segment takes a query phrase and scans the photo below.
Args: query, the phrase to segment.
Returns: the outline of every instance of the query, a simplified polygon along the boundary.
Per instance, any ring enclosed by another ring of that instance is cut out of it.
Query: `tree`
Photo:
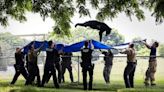
[[[150,51],[150,50],[146,48],[146,46],[141,42],[139,43],[135,43],[135,47],[137,54],[137,55],[148,56]],[[139,37],[135,37],[134,39],[133,37],[133,41],[137,41],[144,40]]]
[[[116,18],[118,14],[123,12],[131,19],[132,16],[136,16],[139,20],[144,20],[145,18],[143,10],[143,7],[153,11],[152,14],[156,19],[156,22],[162,23],[164,18],[164,1],[162,0],[0,0],[0,21],[1,25],[5,26],[9,25],[8,24],[9,17],[13,18],[21,22],[27,21],[25,16],[26,12],[40,13],[40,14],[44,21],[47,17],[51,17],[55,22],[53,29],[54,29],[54,33],[62,35],[69,35],[70,33],[69,29],[70,29],[71,18],[72,18],[77,11],[80,15],[80,17],[83,16],[90,16],[90,11],[94,9],[98,12],[96,18],[101,21],[103,21],[109,18],[111,19]]]
[[[94,29],[79,27],[80,28],[73,29],[69,32],[71,32],[71,34],[68,38],[68,36],[62,36],[56,35],[52,32],[50,36],[49,35],[49,40],[52,39],[50,40],[55,40],[55,41],[60,43],[60,42],[68,44],[72,44],[83,40],[89,39],[93,39],[99,41],[99,37],[98,33],[99,35],[98,31],[94,30]],[[124,39],[125,40],[123,35],[119,34],[117,30],[113,30],[111,33],[111,36],[110,37],[106,37],[104,33],[103,36],[103,42],[108,45],[114,45],[124,43]]]
[[[15,51],[16,46],[17,47],[21,47],[20,46],[22,47],[29,42],[30,41],[28,41],[24,39],[20,39],[19,37],[15,36],[10,33],[6,32],[7,33],[0,33],[0,43],[1,49],[3,54],[9,56],[13,56]]]
[[[162,44],[159,46],[159,50],[157,51],[159,51],[159,55],[162,56],[164,56],[164,44]]]
[[[103,40],[105,44],[112,45],[116,45],[121,44],[125,42],[125,39],[123,35],[119,34],[117,30],[115,29],[113,29],[109,37],[108,37],[104,35],[103,36]]]
[[[138,51],[144,48],[145,47],[143,43],[135,43],[135,49]],[[138,41],[143,40],[143,39],[139,37],[135,37],[135,39],[134,37],[132,41],[135,42],[133,41]]]

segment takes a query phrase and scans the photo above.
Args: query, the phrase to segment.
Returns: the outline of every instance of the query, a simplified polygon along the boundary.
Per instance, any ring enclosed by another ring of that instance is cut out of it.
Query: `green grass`
[[[155,77],[156,79],[157,86],[151,87],[145,87],[143,83],[146,69],[147,69],[148,64],[147,59],[142,58],[138,58],[138,62],[135,74],[135,88],[131,89],[126,89],[124,85],[123,76],[123,72],[126,65],[126,58],[115,58],[114,61],[113,67],[111,73],[111,83],[110,85],[106,85],[104,81],[102,73],[104,65],[100,62],[96,63],[94,71],[93,88],[92,92],[164,92],[164,58],[159,58],[158,61],[158,65],[156,75]],[[82,79],[81,72],[81,68],[80,70],[80,84],[76,83],[70,83],[68,72],[66,72],[65,77],[66,83],[62,84],[61,85],[60,89],[58,89],[54,88],[52,81],[52,78],[50,82],[51,83],[46,84],[44,88],[29,86],[24,86],[24,79],[21,77],[18,78],[18,80],[15,85],[9,85],[10,81],[11,81],[14,74],[14,72],[4,72],[0,73],[0,92],[85,92],[87,91],[83,91]],[[77,65],[74,65],[73,69],[74,79],[76,82],[77,80]],[[42,77],[43,73],[43,67],[40,67],[40,74]]]
[[[82,90],[84,89],[83,88],[82,83],[79,84],[75,83],[71,83],[67,82],[62,84],[61,85],[60,89],[57,89],[53,87],[53,84],[51,80],[50,83],[46,84],[44,88],[42,87],[43,88],[31,86],[24,86],[24,80],[20,80],[14,85],[9,85],[10,80],[1,80],[0,83],[0,92],[86,92]],[[109,85],[104,84],[102,81],[96,80],[98,81],[94,82],[93,86],[93,90],[90,92],[94,91],[95,92],[164,92],[164,80],[160,81],[157,82],[158,85],[153,87],[149,86],[151,87],[145,87],[142,82],[143,81],[139,80],[135,81],[135,88],[131,89],[126,89],[124,86],[124,85],[123,81],[111,81],[111,84]]]

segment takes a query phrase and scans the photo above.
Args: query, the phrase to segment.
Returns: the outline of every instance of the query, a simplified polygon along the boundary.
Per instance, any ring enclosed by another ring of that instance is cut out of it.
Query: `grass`
[[[9,85],[10,80],[1,80],[0,83],[0,92],[87,92],[82,90],[83,88],[82,83],[79,84],[75,83],[70,83],[68,82],[61,84],[60,89],[57,89],[53,87],[53,84],[51,80],[50,83],[46,84],[44,88],[42,87],[43,88],[32,86],[24,86],[24,80],[18,80],[16,84],[14,85]],[[158,81],[157,83],[158,85],[153,87],[149,86],[150,87],[145,87],[142,82],[141,80],[136,80],[135,83],[135,88],[130,89],[126,89],[124,86],[124,85],[123,81],[111,81],[111,84],[109,85],[104,84],[102,81],[96,80],[98,81],[94,82],[93,86],[93,90],[90,92],[94,91],[95,92],[164,92],[164,80]]]
[[[146,61],[149,59],[138,58],[138,63],[135,74],[135,88],[130,89],[126,89],[124,85],[123,76],[123,72],[126,65],[126,62],[122,62],[122,61],[126,61],[126,59],[119,58],[115,58],[114,60],[114,64],[111,73],[111,83],[110,85],[106,85],[103,79],[102,73],[104,65],[100,62],[96,63],[94,71],[93,88],[93,90],[89,92],[164,92],[164,67],[163,69],[164,62],[164,58],[159,58],[158,61],[158,65],[156,75],[156,80],[157,86],[151,87],[152,86],[146,87],[145,87],[143,83],[146,69],[147,69],[148,62]],[[66,83],[61,84],[60,90],[53,87],[53,83],[51,78],[51,81],[47,84],[46,84],[44,88],[37,87],[33,86],[24,86],[24,80],[22,77],[18,78],[18,80],[15,85],[9,85],[10,82],[14,74],[14,70],[9,72],[0,72],[0,92],[85,92],[87,91],[83,91],[82,79],[81,72],[81,68],[80,71],[80,84],[76,83],[70,83],[68,72],[66,72],[65,77]],[[77,81],[77,65],[74,65],[73,72],[74,76],[74,80]],[[43,71],[43,67],[40,67],[40,74],[42,77]]]

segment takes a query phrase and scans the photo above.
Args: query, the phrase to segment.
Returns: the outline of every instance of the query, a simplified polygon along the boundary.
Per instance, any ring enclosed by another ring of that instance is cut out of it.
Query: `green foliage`
[[[62,42],[65,43],[70,44],[84,40],[89,39],[93,39],[99,41],[99,37],[98,33],[99,35],[98,31],[88,28],[79,27],[73,30],[72,28],[71,33],[72,34],[68,37],[69,36],[65,36],[55,35],[54,32],[52,32],[49,38],[50,39],[52,39],[58,42]],[[106,39],[107,40],[103,42],[108,45],[114,45],[124,43],[124,36],[120,34],[119,34],[117,30],[112,30],[112,32],[110,38],[106,38],[108,39],[105,38],[105,34],[103,35],[103,39],[105,39]]]
[[[146,48],[146,46],[142,43],[135,43],[135,48],[137,52],[137,55],[146,56],[148,56],[150,52],[150,50]],[[133,41],[137,41],[144,40],[139,37],[135,37],[134,39],[133,37]]]
[[[10,33],[6,32],[7,33],[0,33],[0,41],[5,42],[12,46],[20,46],[25,43],[26,43],[26,40],[24,39],[20,39],[19,37],[15,36]]]
[[[63,35],[67,35],[67,37],[70,33],[70,28],[71,18],[74,16],[75,12],[79,12],[80,17],[85,16],[90,16],[90,11],[94,9],[95,11],[96,9],[97,13],[96,18],[101,21],[103,21],[110,18],[111,19],[116,18],[118,14],[123,12],[124,13],[132,20],[131,16],[136,16],[138,20],[144,20],[145,18],[143,10],[143,7],[150,8],[148,9],[153,10],[152,16],[156,17],[156,22],[162,23],[164,18],[164,1],[162,0],[0,0],[0,21],[1,25],[6,26],[8,25],[9,17],[10,17],[21,22],[27,21],[26,20],[26,15],[25,17],[26,12],[28,12],[39,13],[43,19],[44,20],[48,17],[52,18],[55,22],[53,29],[55,34]]]
[[[115,29],[113,29],[111,33],[109,38],[106,39],[104,34],[103,38],[105,43],[106,44],[111,45],[115,45],[124,43],[125,41],[124,36],[118,33],[119,32]],[[105,42],[105,40],[106,40],[106,41]]]
[[[158,22],[159,24],[163,22],[164,18],[164,0],[144,0],[142,3],[142,5],[152,11],[153,11],[152,16],[153,16],[157,19],[155,20],[157,24]]]
[[[8,18],[11,17],[21,22],[26,21],[26,19],[25,15],[26,11],[30,11],[32,7],[31,2],[31,0],[1,0],[0,3],[0,21],[1,25],[6,26],[8,25]]]
[[[94,39],[98,40],[99,36],[98,38],[98,31],[92,30],[93,29],[88,29],[80,27],[80,28],[75,29],[71,29],[70,33],[71,31],[71,35],[69,37],[67,36],[62,36],[54,34],[54,33],[53,31],[49,37],[49,39],[50,39],[54,40],[58,42],[62,42],[65,43],[70,44],[81,41],[87,39]]]
[[[162,45],[159,45],[159,49],[158,52],[159,50],[159,55],[162,56],[164,56],[164,44],[160,44]]]
[[[145,48],[145,47],[143,43],[135,43],[135,49],[138,51],[144,48]],[[139,37],[135,37],[134,39],[133,37],[133,41],[137,41],[144,40]]]
[[[20,39],[19,37],[15,36],[10,33],[6,32],[7,33],[0,33],[0,45],[2,49],[2,53],[5,53],[9,56],[13,56],[14,54],[13,53],[15,52],[15,48],[17,47],[24,46],[28,41],[24,39]]]

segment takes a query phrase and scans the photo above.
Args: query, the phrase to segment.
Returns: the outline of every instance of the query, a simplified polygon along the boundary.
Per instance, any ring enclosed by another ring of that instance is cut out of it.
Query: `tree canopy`
[[[48,39],[50,40],[54,40],[60,43],[71,44],[82,41],[83,40],[89,39],[93,39],[99,41],[99,38],[98,31],[96,31],[93,29],[88,28],[88,30],[85,29],[87,28],[80,27],[79,28],[73,29],[71,29],[71,37],[63,36],[56,35],[52,32]],[[124,40],[124,36],[119,33],[118,32],[117,30],[113,30],[111,33],[111,36],[110,37],[106,37],[104,32],[103,37],[102,39],[104,41],[102,42],[108,45],[114,45],[124,43],[125,39]]]
[[[132,16],[136,16],[138,20],[144,20],[145,18],[143,9],[146,8],[152,11],[152,16],[154,16],[156,20],[154,20],[158,23],[162,23],[164,18],[164,1],[162,0],[0,0],[0,22],[2,26],[6,26],[8,25],[9,17],[10,17],[21,22],[23,22],[27,20],[25,14],[26,16],[26,12],[28,12],[39,13],[43,19],[44,20],[48,17],[52,18],[55,22],[53,29],[56,34],[67,35],[71,34],[70,33],[69,29],[70,29],[71,18],[73,17],[75,13],[79,13],[81,18],[81,16],[90,16],[90,11],[94,9],[95,10],[97,11],[96,19],[102,21],[103,21],[110,18],[111,19],[116,18],[119,13],[124,13],[131,19]]]

